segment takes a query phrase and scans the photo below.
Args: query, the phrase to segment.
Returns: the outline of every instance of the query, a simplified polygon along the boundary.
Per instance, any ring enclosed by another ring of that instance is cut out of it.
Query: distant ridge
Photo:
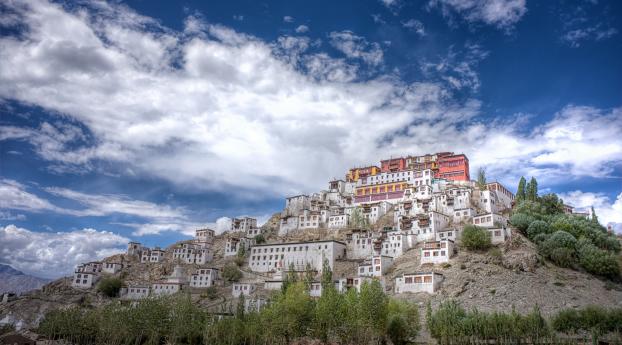
[[[0,264],[0,293],[9,292],[13,292],[19,294],[40,288],[51,280],[28,275],[21,272],[8,265]]]

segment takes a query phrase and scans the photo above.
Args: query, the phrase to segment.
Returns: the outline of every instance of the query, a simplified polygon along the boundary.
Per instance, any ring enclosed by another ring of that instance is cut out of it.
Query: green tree
[[[350,216],[350,221],[351,225],[353,228],[364,229],[369,229],[370,227],[369,220],[363,216],[363,213],[360,207],[355,207],[352,211],[352,212]]]
[[[538,185],[537,180],[533,176],[527,186],[527,199],[531,201],[537,201],[538,197]]]
[[[484,168],[482,167],[481,166],[478,170],[477,181],[478,186],[480,190],[485,190],[486,188],[486,173]]]
[[[416,337],[420,330],[420,324],[419,320],[418,307],[410,302],[391,299],[388,305],[387,327],[386,334],[394,345],[406,344]]]
[[[591,243],[588,239],[583,238],[578,241],[576,246],[580,264],[589,272],[595,274],[611,278],[618,277],[620,273],[619,261],[616,255],[600,249]]]
[[[262,235],[264,234],[259,234],[254,237],[256,245],[257,244],[262,244],[266,242],[264,241],[266,241],[264,236]]]
[[[524,177],[521,177],[521,179],[519,181],[517,192],[515,198],[516,203],[520,203],[520,202],[525,200],[526,198],[526,181]]]
[[[117,297],[122,285],[122,281],[118,278],[112,277],[106,277],[101,280],[98,285],[97,288],[98,291],[109,297]]]
[[[535,218],[530,215],[522,213],[514,213],[510,219],[510,224],[516,228],[524,234],[526,234],[527,230],[531,223],[535,221]]]
[[[526,232],[528,237],[529,238],[533,240],[536,236],[540,234],[544,234],[548,233],[549,229],[549,225],[545,222],[540,220],[535,220],[529,224]]]
[[[385,332],[386,326],[388,307],[388,300],[379,281],[373,280],[371,283],[367,282],[363,283],[360,290],[359,311],[362,324],[372,332],[371,336],[379,337]]]
[[[222,272],[222,276],[224,280],[231,282],[235,282],[242,278],[242,272],[239,270],[238,266],[234,263],[230,263],[225,265]]]
[[[491,235],[486,229],[479,227],[471,225],[466,225],[463,230],[461,237],[462,244],[466,249],[471,250],[483,250],[488,249],[491,245]]]
[[[599,224],[598,216],[596,214],[593,206],[591,206],[591,218],[592,222]]]

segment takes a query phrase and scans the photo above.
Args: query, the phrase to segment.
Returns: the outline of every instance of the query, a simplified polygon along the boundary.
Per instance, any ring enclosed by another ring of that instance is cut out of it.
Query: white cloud
[[[295,30],[296,33],[305,33],[309,31],[309,27],[305,25],[299,25]]]
[[[84,229],[76,231],[55,233],[35,232],[12,225],[0,227],[0,262],[8,264],[21,271],[41,277],[54,278],[72,273],[75,266],[81,263],[101,259],[125,251],[129,239],[107,231],[98,231],[94,229]]]
[[[29,2],[15,10],[26,30],[18,37],[4,35],[0,40],[0,97],[38,106],[64,115],[62,124],[50,119],[37,128],[0,127],[0,139],[29,141],[40,157],[62,168],[95,169],[100,161],[137,175],[158,177],[182,186],[202,190],[218,190],[249,198],[309,192],[324,187],[328,176],[338,176],[354,165],[367,164],[389,155],[419,154],[450,150],[468,153],[473,168],[486,165],[489,175],[513,185],[520,175],[533,175],[549,184],[582,176],[604,177],[613,174],[613,166],[622,161],[621,110],[570,106],[563,109],[552,120],[525,134],[524,122],[482,120],[479,100],[455,98],[454,91],[480,87],[473,61],[479,61],[487,54],[475,45],[467,45],[457,58],[431,63],[440,81],[406,83],[391,75],[361,81],[359,70],[382,65],[383,55],[379,45],[347,31],[331,33],[331,41],[347,58],[334,58],[323,52],[308,52],[313,43],[307,37],[281,37],[275,42],[264,42],[226,27],[202,22],[193,23],[194,30],[175,32],[161,28],[148,30],[128,19],[136,16],[126,7],[102,10],[87,7],[72,13],[55,4]],[[152,229],[180,222],[154,221]],[[108,20],[114,12],[118,16],[106,21],[98,17],[101,11]]]
[[[424,26],[422,22],[418,20],[412,19],[407,20],[409,21],[402,22],[402,26],[417,33],[418,35],[422,37],[426,35]]]
[[[612,203],[609,198],[603,193],[584,192],[579,190],[559,194],[559,196],[564,200],[564,203],[571,205],[576,208],[582,210],[588,210],[593,206],[601,224],[606,226],[610,224],[617,233],[622,234],[622,192],[617,196],[616,200]]]
[[[618,30],[614,28],[604,28],[599,23],[599,25],[588,27],[569,30],[562,35],[562,41],[574,48],[578,48],[586,41],[598,41],[605,40],[617,34]]]
[[[460,90],[464,89],[472,91],[477,91],[481,85],[478,73],[476,71],[478,64],[488,56],[488,52],[483,50],[479,44],[467,43],[462,51],[454,51],[454,46],[450,47],[449,53],[436,62],[422,62],[422,70],[426,76],[431,77],[435,76],[446,82],[449,88]]]
[[[294,22],[294,18],[291,16],[284,16],[283,19],[283,21],[287,23],[291,23]]]
[[[511,29],[522,17],[527,11],[526,0],[430,0],[429,7],[440,7],[444,16],[449,17],[454,13],[461,15],[467,22],[473,23],[480,22],[503,29]]]
[[[379,44],[375,42],[370,43],[363,37],[355,35],[352,31],[347,31],[336,32],[332,32],[329,34],[331,46],[332,45],[343,53],[349,58],[360,59],[368,64],[373,66],[381,64],[383,60],[383,53]]]
[[[239,21],[243,21],[244,19],[244,15],[235,15],[234,14],[233,19]]]

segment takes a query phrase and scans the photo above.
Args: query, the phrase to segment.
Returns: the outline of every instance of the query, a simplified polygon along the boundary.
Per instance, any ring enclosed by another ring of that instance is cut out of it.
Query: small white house
[[[200,245],[204,247],[208,247],[211,243],[212,245],[215,235],[215,231],[211,229],[205,228],[203,229],[197,229],[195,233],[195,242]]]
[[[450,240],[440,240],[442,241],[426,242],[424,243],[421,249],[421,264],[431,263],[435,264],[448,262],[453,255],[454,249],[454,242]]]
[[[374,255],[369,259],[360,264],[358,268],[358,276],[382,277],[388,270],[391,266],[393,262],[393,258],[389,256],[379,255]]]
[[[358,277],[342,278],[336,281],[336,286],[338,292],[344,293],[351,289],[355,289],[358,292],[360,292],[361,286],[366,282],[370,283],[374,279],[367,276],[356,276]]]
[[[151,289],[148,285],[130,285],[124,289],[125,294],[122,294],[122,298],[132,300],[136,300],[143,299],[149,297]]]
[[[404,274],[402,276],[395,278],[395,293],[404,293],[408,292],[412,293],[421,292],[425,292],[431,294],[435,293],[439,289],[444,278],[442,274],[431,272],[416,272],[418,273]]]
[[[244,305],[246,314],[247,313],[254,312],[258,312],[262,310],[269,302],[267,299],[259,297],[255,298],[253,298],[245,299],[245,305]]]
[[[459,238],[460,234],[458,229],[447,229],[436,233],[436,241],[447,240],[455,241]]]
[[[114,274],[122,270],[123,266],[123,264],[119,263],[104,263],[104,266],[102,270],[103,272],[111,274]]]
[[[187,282],[187,280],[182,267],[176,266],[174,269],[173,273],[164,280],[152,284],[152,293],[155,295],[170,295],[182,290],[182,286]]]
[[[89,272],[84,272],[76,271],[73,278],[71,286],[78,288],[92,288],[99,279],[99,275],[95,273]]]
[[[232,286],[232,293],[233,297],[237,298],[241,295],[249,296],[251,294],[255,291],[256,287],[254,284],[248,283],[234,283]]]
[[[264,283],[264,289],[267,290],[279,290],[282,288],[283,284],[283,280],[271,279],[273,280],[265,280]]]
[[[511,230],[508,228],[490,228],[492,229],[487,229],[491,236],[491,243],[496,245],[497,244],[505,243],[507,240],[511,239]]]
[[[337,229],[346,228],[348,225],[349,219],[349,215],[347,214],[340,214],[336,215],[332,215],[328,217],[328,222],[327,227],[330,229]]]
[[[143,248],[143,246],[138,242],[129,242],[128,244],[127,255],[136,255],[140,256],[142,252]]]
[[[219,270],[215,268],[200,268],[195,273],[191,275],[190,280],[190,286],[194,288],[206,288],[214,285],[219,276]]]
[[[473,217],[473,225],[490,228],[497,227],[506,227],[508,224],[508,219],[500,214],[492,213],[481,215]]]
[[[322,293],[322,286],[321,282],[313,282],[310,284],[309,291],[309,295],[312,297],[320,297]]]
[[[237,255],[239,251],[243,248],[247,251],[251,246],[255,244],[255,240],[254,239],[242,237],[243,238],[233,237],[228,237],[225,243],[224,255],[225,257],[229,256],[233,256]]]
[[[153,263],[157,263],[162,261],[163,257],[164,257],[165,251],[159,248],[160,247],[156,247],[152,250],[151,251],[149,261],[149,262]]]

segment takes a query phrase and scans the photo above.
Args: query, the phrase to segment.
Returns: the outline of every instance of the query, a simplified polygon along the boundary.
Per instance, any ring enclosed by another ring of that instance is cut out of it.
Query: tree
[[[486,229],[479,227],[471,225],[466,225],[462,233],[462,245],[469,250],[485,250],[491,246],[491,238],[490,234]]]
[[[228,263],[230,264],[225,265],[223,269],[222,276],[226,281],[232,282],[237,281],[242,278],[242,273],[239,269],[237,265],[233,263]]]
[[[526,181],[524,177],[521,177],[521,179],[519,181],[518,187],[515,199],[516,203],[518,203],[526,199],[526,191],[525,189],[526,185]]]
[[[264,238],[263,234],[260,234],[256,235],[254,239],[255,239],[256,244],[260,244],[265,243],[265,236]]]
[[[374,280],[370,283],[366,282],[361,286],[359,302],[359,307],[360,317],[363,325],[371,330],[373,335],[378,336],[385,333],[388,308],[388,300],[379,281]]]
[[[484,168],[482,167],[481,166],[478,170],[478,174],[477,183],[479,187],[480,190],[485,190],[486,188],[486,173]]]
[[[536,177],[532,177],[528,185],[527,194],[527,199],[533,201],[537,201],[538,197],[538,184],[535,178]]]
[[[108,278],[103,278],[98,285],[97,290],[105,295],[109,297],[117,297],[123,282],[119,279],[114,277],[110,277]]]
[[[596,215],[594,207],[592,205],[591,210],[591,218],[592,222],[596,223],[600,223],[599,222],[597,215]]]
[[[523,213],[515,213],[510,219],[510,224],[516,228],[523,233],[527,233],[526,232],[531,223],[536,220],[531,216]]]
[[[313,269],[310,264],[310,263],[307,262],[305,269],[304,282],[307,289],[308,290],[310,290],[313,282],[315,278],[315,273]]]
[[[416,337],[420,329],[418,307],[410,302],[391,299],[388,305],[388,313],[387,328],[386,332],[389,338],[394,345],[409,344],[409,340]]]
[[[528,238],[533,240],[538,234],[542,234],[542,233],[546,234],[549,230],[549,226],[546,222],[539,220],[537,220],[530,223],[526,231]]]
[[[370,227],[369,220],[363,216],[363,215],[362,211],[360,207],[355,207],[352,212],[350,216],[350,220],[351,224],[352,227],[362,229],[369,229]]]

